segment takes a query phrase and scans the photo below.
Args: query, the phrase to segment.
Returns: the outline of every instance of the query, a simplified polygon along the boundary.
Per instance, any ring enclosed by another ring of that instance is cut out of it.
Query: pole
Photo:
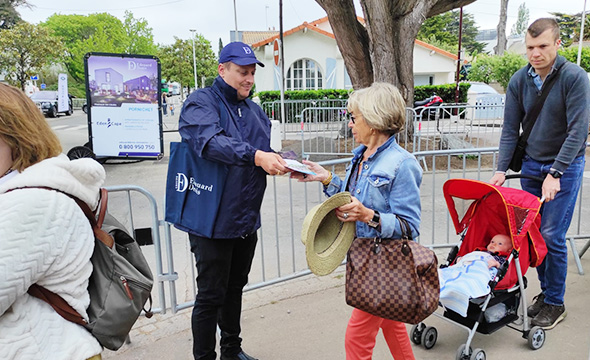
[[[581,18],[581,27],[580,34],[578,51],[577,60],[577,65],[580,66],[581,60],[582,47],[584,36],[585,15],[586,11],[586,0],[584,0],[584,6]]]
[[[456,78],[455,99],[455,103],[459,103],[459,88],[460,72],[460,68],[462,60],[462,56],[461,55],[462,51],[461,46],[462,48],[462,31],[463,11],[463,7],[461,7],[460,10],[459,30],[458,45],[458,56],[456,74]]]
[[[284,57],[283,34],[283,4],[282,0],[279,0],[279,10],[280,32],[280,64],[281,72],[280,76],[281,104],[281,119],[283,131],[283,139],[286,140],[285,117],[285,111],[284,94],[285,90],[284,87],[285,83],[284,74],[285,74],[284,67]]]
[[[236,5],[236,0],[233,1],[234,7],[234,13],[235,27],[234,40],[232,40],[236,42],[239,41],[238,32],[237,14]]]
[[[194,75],[194,81],[195,91],[198,87],[197,73],[196,62],[195,45],[195,41],[194,43],[196,29],[190,29],[190,30],[192,34],[193,55],[193,59]]]

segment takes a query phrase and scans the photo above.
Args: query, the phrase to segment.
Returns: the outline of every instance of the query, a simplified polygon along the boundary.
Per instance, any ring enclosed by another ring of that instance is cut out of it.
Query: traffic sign
[[[280,41],[279,39],[275,39],[273,46],[273,50],[274,60],[275,65],[278,66],[280,62],[280,54],[279,47]]]
[[[35,81],[39,79],[38,76],[39,75],[34,75],[30,77],[32,81]]]
[[[45,89],[46,88],[46,84],[45,83],[41,83],[43,84],[40,84],[40,89]]]

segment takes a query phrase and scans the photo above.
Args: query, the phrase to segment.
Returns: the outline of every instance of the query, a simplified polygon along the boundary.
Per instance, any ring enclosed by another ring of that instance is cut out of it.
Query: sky
[[[234,0],[103,0],[99,1],[79,0],[27,0],[31,8],[22,7],[18,10],[24,20],[36,24],[44,21],[53,14],[80,14],[84,15],[100,12],[107,12],[123,20],[125,10],[130,10],[136,19],[144,18],[152,28],[155,42],[164,45],[173,44],[175,36],[182,39],[187,39],[191,37],[190,29],[194,29],[212,43],[215,50],[220,37],[225,45],[230,41],[229,31],[235,29],[236,17],[238,30],[257,31],[272,29],[279,30],[279,0],[235,0],[237,16],[234,16]],[[509,0],[507,28],[507,34],[516,21],[519,5],[524,2],[529,11],[531,21],[541,17],[550,16],[549,12],[560,12],[572,14],[582,12],[585,0]],[[313,0],[283,0],[283,27],[286,31],[305,22],[310,22],[326,16],[324,10]],[[500,10],[500,0],[478,0],[464,8],[464,12],[473,14],[476,24],[480,30],[497,28]],[[354,0],[358,15],[363,16],[358,0]]]

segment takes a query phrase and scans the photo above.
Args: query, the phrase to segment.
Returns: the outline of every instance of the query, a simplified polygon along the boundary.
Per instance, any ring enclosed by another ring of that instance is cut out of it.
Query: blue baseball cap
[[[264,68],[265,65],[257,59],[251,47],[243,42],[232,42],[228,44],[221,50],[219,58],[219,63],[224,63],[230,61],[238,65],[244,66],[246,65],[257,64]]]

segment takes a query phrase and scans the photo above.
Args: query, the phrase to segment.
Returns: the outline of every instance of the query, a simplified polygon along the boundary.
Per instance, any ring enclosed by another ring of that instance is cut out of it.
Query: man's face
[[[238,98],[240,100],[246,99],[250,94],[250,92],[254,84],[254,77],[256,70],[256,64],[247,65],[243,66],[232,63],[228,63],[224,64],[219,64],[218,69],[219,74],[227,84],[237,90]]]
[[[561,41],[560,39],[555,39],[551,29],[547,29],[536,38],[533,37],[527,32],[525,39],[527,57],[531,65],[537,73],[548,73],[557,55],[557,51]]]

